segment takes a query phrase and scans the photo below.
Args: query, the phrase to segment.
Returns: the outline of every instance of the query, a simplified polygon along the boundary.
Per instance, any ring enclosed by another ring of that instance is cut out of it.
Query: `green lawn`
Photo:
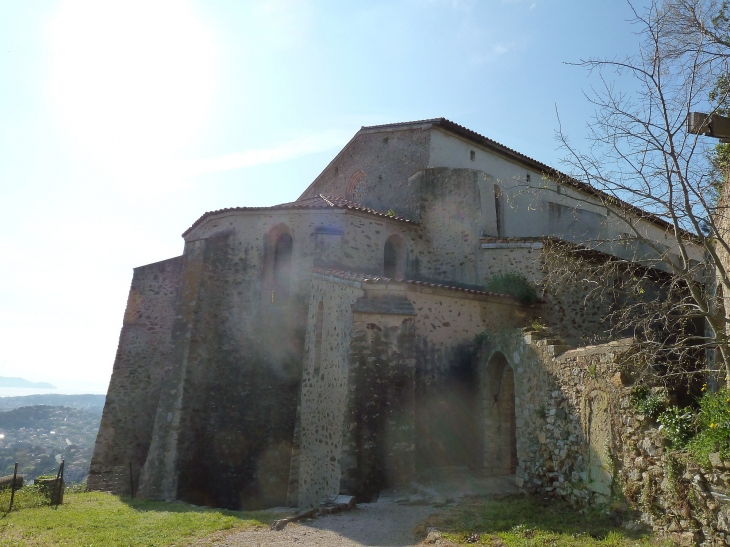
[[[662,545],[651,535],[644,532],[629,531],[619,525],[616,515],[598,511],[582,513],[566,504],[553,500],[543,502],[538,498],[514,496],[499,500],[475,500],[429,517],[416,531],[424,537],[429,526],[438,528],[444,538],[458,544],[502,546],[606,546]]]
[[[0,547],[39,546],[67,546],[90,547],[113,546],[136,547],[178,546],[188,544],[199,538],[228,530],[259,527],[273,520],[273,515],[264,512],[244,513],[195,507],[181,503],[172,503],[123,498],[100,492],[66,494],[63,505],[57,508],[47,507],[25,507],[4,516],[0,513]]]

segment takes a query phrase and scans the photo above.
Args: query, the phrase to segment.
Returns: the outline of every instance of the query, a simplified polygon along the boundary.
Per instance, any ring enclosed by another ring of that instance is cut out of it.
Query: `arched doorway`
[[[517,466],[515,401],[515,386],[513,370],[502,353],[496,352],[490,359],[487,365],[485,380],[485,454],[484,467],[488,473],[496,475],[507,475],[515,473]]]

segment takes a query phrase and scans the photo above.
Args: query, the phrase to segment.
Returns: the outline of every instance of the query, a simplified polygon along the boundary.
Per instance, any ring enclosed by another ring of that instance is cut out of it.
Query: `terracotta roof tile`
[[[470,294],[496,296],[509,298],[514,300],[514,296],[492,292],[465,288],[443,284],[424,281],[406,279],[398,278],[398,279],[382,277],[353,271],[318,268],[313,268],[311,272],[323,276],[334,277],[350,281],[354,281],[367,284],[387,284],[391,283],[411,285],[449,290]]]
[[[228,208],[207,212],[195,221],[192,226],[185,231],[182,235],[184,237],[205,220],[211,216],[222,213],[231,212],[264,211],[289,210],[318,209],[341,209],[360,212],[400,222],[404,222],[410,224],[417,224],[417,222],[401,216],[393,215],[363,206],[354,202],[341,198],[320,194],[316,196],[299,201],[292,202],[266,207],[242,207]]]

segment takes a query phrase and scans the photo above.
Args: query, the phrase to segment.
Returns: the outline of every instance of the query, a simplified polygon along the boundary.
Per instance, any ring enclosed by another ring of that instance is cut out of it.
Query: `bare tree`
[[[566,163],[574,186],[576,178],[607,209],[609,229],[604,239],[583,242],[582,247],[557,244],[546,251],[548,275],[545,284],[555,287],[568,282],[581,284],[588,298],[609,299],[607,332],[635,336],[646,362],[660,368],[665,379],[701,372],[704,376],[717,367],[730,388],[730,347],[728,343],[728,324],[723,295],[730,296],[730,222],[726,206],[730,197],[718,191],[715,142],[703,136],[689,134],[685,124],[690,111],[716,112],[726,106],[728,86],[717,86],[728,75],[730,41],[726,2],[714,0],[656,0],[644,12],[633,9],[633,23],[640,38],[638,53],[624,58],[584,60],[576,64],[590,71],[598,83],[585,95],[595,107],[595,116],[589,124],[588,146],[584,149],[573,145],[560,129],[557,136],[567,153]],[[708,356],[701,367],[697,367],[698,357]]]

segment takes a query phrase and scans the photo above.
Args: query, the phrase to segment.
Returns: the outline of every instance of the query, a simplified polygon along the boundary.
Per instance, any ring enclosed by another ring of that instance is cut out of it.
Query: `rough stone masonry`
[[[485,291],[490,277],[515,272],[536,286],[545,273],[543,250],[553,240],[580,246],[598,236],[619,239],[618,230],[596,196],[568,178],[550,179],[550,167],[445,119],[362,128],[296,201],[271,207],[239,207],[206,213],[184,232],[183,255],[135,269],[109,390],[90,471],[89,488],[193,503],[233,509],[317,505],[323,497],[347,493],[362,501],[443,469],[463,468],[477,474],[514,476],[519,486],[586,502],[611,498],[617,489],[614,455],[621,442],[611,408],[622,387],[593,386],[580,364],[594,349],[565,350],[603,332],[604,303],[586,303],[575,287],[565,287],[528,305],[512,296]],[[649,235],[661,239],[667,226],[649,216],[637,220]],[[542,338],[523,330],[538,317],[551,328],[551,338]],[[598,352],[600,362],[612,363],[614,353]],[[626,246],[602,252],[628,252]]]

